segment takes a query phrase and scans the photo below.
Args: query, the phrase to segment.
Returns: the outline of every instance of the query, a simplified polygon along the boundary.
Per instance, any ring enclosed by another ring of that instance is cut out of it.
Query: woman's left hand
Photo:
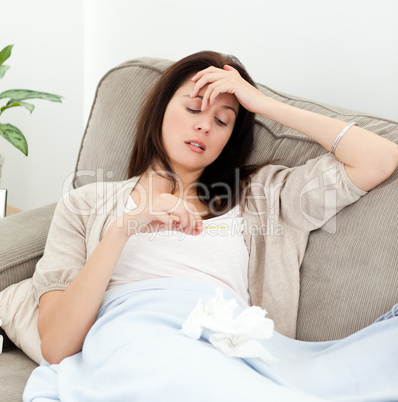
[[[223,69],[213,67],[209,67],[197,73],[192,79],[192,81],[196,82],[190,95],[192,98],[196,97],[202,88],[207,87],[203,96],[201,110],[204,111],[209,104],[213,104],[217,96],[222,93],[227,93],[235,95],[241,105],[246,109],[254,113],[262,113],[267,98],[264,94],[242,78],[238,71],[234,68],[226,64]]]

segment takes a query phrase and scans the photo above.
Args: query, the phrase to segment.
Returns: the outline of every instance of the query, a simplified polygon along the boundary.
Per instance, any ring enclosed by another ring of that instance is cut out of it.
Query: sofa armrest
[[[21,281],[32,276],[35,269],[36,264],[41,257],[43,253],[49,229],[56,204],[56,203],[24,212],[0,219],[0,232],[1,236],[0,247],[0,291],[13,284]],[[0,333],[4,338],[3,351],[15,349],[15,345],[9,340],[2,328],[0,328]]]
[[[32,276],[37,262],[41,257],[43,253],[46,240],[56,203],[24,212],[0,219],[0,231],[1,235],[0,250],[0,291],[13,284],[21,281]]]

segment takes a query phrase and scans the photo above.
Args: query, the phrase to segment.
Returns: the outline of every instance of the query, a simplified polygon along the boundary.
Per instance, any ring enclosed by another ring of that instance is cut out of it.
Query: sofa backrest
[[[343,337],[367,325],[398,301],[398,214],[397,209],[398,189],[397,170],[391,178],[354,204],[340,212],[336,219],[336,229],[332,232],[321,229],[311,234],[301,270],[301,290],[297,337],[306,340],[323,340]],[[145,98],[154,83],[172,62],[164,59],[142,58],[126,62],[109,71],[99,83],[77,161],[74,182],[75,188],[96,181],[122,180],[127,178],[127,168],[134,139],[137,118]],[[299,165],[326,152],[322,147],[302,134],[257,115],[255,131],[255,149],[249,162],[259,162],[278,159],[278,163],[289,167]],[[326,105],[281,93],[259,84],[259,89],[269,96],[298,107],[341,119],[348,122],[356,121],[358,125],[398,143],[398,122],[366,114]]]

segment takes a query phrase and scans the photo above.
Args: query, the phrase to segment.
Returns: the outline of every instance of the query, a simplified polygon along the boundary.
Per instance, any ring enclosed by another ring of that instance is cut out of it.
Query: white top
[[[226,214],[203,221],[203,229],[201,234],[194,236],[175,231],[164,230],[154,233],[140,233],[133,236],[128,240],[116,266],[108,286],[108,290],[120,285],[137,281],[162,277],[201,279],[226,288],[234,293],[241,301],[250,306],[250,299],[248,289],[248,271],[249,253],[244,241],[243,232],[243,220],[239,204]],[[129,197],[126,208],[130,210],[136,208],[134,201]]]

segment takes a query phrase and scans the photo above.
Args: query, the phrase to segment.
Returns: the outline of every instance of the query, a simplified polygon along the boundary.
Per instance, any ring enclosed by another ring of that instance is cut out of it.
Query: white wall
[[[335,0],[331,1],[307,0],[166,0],[133,1],[129,0],[86,0],[82,1],[21,0],[1,5],[2,21],[0,28],[1,45],[15,43],[14,53],[9,63],[13,67],[0,82],[0,87],[8,89],[16,85],[60,94],[66,97],[62,105],[37,101],[37,108],[31,117],[24,111],[11,111],[0,120],[18,125],[27,136],[31,153],[27,159],[0,139],[0,151],[8,157],[3,174],[2,185],[10,190],[10,203],[25,210],[56,201],[61,194],[63,182],[73,169],[85,123],[98,81],[112,67],[126,60],[143,56],[162,57],[175,60],[196,51],[208,49],[235,54],[244,63],[255,80],[276,89],[295,95],[372,113],[398,120],[398,25],[395,20],[398,13],[398,0]]]
[[[78,0],[58,1],[46,0],[3,2],[0,8],[1,17],[0,32],[0,48],[14,43],[12,56],[5,64],[12,66],[0,81],[0,91],[19,88],[36,90],[58,94],[64,97],[62,104],[36,100],[31,101],[37,106],[31,116],[26,109],[18,108],[7,110],[0,118],[1,122],[16,125],[24,134],[29,144],[29,156],[26,157],[0,137],[0,151],[6,158],[2,173],[1,186],[8,189],[8,200],[10,204],[24,210],[33,208],[57,201],[62,194],[62,182],[74,169],[84,125],[83,114],[83,4]]]
[[[86,46],[85,50],[86,70],[85,90],[87,94],[93,93],[97,81],[102,74],[116,64],[135,57],[146,56],[163,57],[175,60],[196,51],[208,49],[235,54],[245,65],[255,80],[276,89],[296,95],[372,113],[398,120],[398,26],[396,19],[398,12],[398,1],[394,0],[322,0],[199,0],[151,0],[138,2],[127,0],[85,0]]]

